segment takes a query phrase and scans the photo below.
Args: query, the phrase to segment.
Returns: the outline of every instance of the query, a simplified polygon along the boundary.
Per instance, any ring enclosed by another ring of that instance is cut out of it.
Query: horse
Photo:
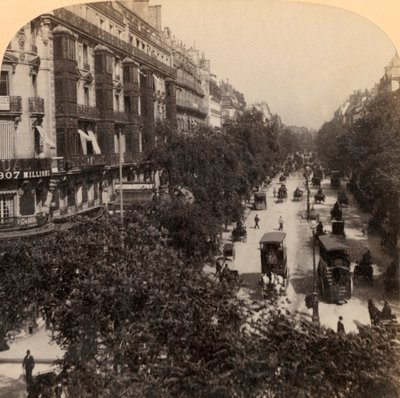
[[[296,189],[293,194],[293,199],[298,201],[302,198],[303,194],[303,191],[299,190],[301,189]]]
[[[354,278],[355,280],[361,278],[367,279],[372,285],[373,281],[373,268],[371,264],[360,264],[360,262],[357,262],[357,264],[354,269]]]

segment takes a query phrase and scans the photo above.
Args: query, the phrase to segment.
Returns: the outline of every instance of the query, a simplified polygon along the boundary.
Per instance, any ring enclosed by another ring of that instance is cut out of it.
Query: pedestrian
[[[35,365],[34,359],[32,355],[31,357],[30,350],[27,350],[25,358],[24,358],[22,366],[26,373],[26,379],[27,385],[31,385],[32,383],[32,372]]]
[[[384,301],[384,305],[382,310],[381,313],[381,319],[386,320],[393,320],[393,316],[391,308],[388,302],[386,301]]]
[[[344,325],[342,322],[343,318],[342,316],[339,316],[339,319],[337,323],[337,333],[342,334],[340,335],[344,335],[345,334],[345,330]]]
[[[283,229],[283,225],[284,221],[282,217],[283,216],[280,216],[278,221],[279,223],[279,231],[282,231]]]
[[[276,186],[275,188],[274,186],[273,193],[273,197],[276,198],[277,194]]]
[[[259,225],[260,217],[259,219],[258,215],[257,213],[254,219],[255,224],[254,228],[256,229],[257,228],[259,229],[260,228]]]

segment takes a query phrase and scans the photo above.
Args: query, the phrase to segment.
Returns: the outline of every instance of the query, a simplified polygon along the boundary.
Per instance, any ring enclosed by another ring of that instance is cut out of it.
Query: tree
[[[1,289],[10,285],[8,276],[14,273],[19,280],[18,288],[0,302],[0,314],[18,300],[17,294],[25,290],[24,299],[36,303],[51,323],[57,343],[66,350],[59,364],[70,395],[85,398],[126,396],[207,397],[262,396],[350,396],[360,398],[368,394],[390,398],[399,387],[399,356],[385,332],[363,328],[358,335],[352,334],[341,336],[324,329],[316,329],[307,322],[300,323],[275,312],[272,304],[261,314],[237,300],[231,292],[205,275],[184,256],[168,246],[168,234],[155,228],[145,216],[137,212],[126,212],[126,225],[125,251],[121,249],[119,220],[102,216],[96,219],[76,219],[77,223],[71,230],[34,240],[18,242],[1,250],[7,253],[14,251],[25,262],[19,267],[3,269],[6,277],[0,280]]]

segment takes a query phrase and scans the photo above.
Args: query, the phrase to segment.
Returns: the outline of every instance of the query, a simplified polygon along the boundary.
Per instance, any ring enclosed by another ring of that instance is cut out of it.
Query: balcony
[[[76,155],[72,156],[65,162],[68,169],[85,169],[93,167],[102,166],[107,164],[107,154],[100,154],[98,155]]]
[[[70,11],[62,8],[60,8],[53,11],[54,15],[57,20],[68,21],[70,25],[85,33],[91,37],[96,38],[100,42],[111,47],[119,50],[125,52],[125,54],[138,58],[142,62],[154,68],[157,68],[166,74],[172,77],[176,76],[175,70],[162,62],[138,49],[132,45],[107,32]]]
[[[0,96],[0,114],[18,114],[18,115],[22,113],[22,97],[20,96]]]
[[[144,153],[142,152],[130,153],[132,152],[125,152],[124,155],[124,162],[125,164],[130,163],[135,163],[144,158]]]
[[[100,119],[100,114],[99,110],[95,107],[93,107],[85,105],[78,104],[77,107],[78,118],[83,119],[96,120]]]
[[[119,154],[117,153],[111,153],[106,155],[107,157],[107,165],[110,166],[114,166],[119,165]],[[122,159],[122,162],[124,162],[124,159]]]
[[[180,108],[190,113],[198,115],[201,117],[206,117],[208,114],[208,108],[201,104],[198,104],[192,101],[183,99],[177,99],[176,104],[177,108]]]
[[[48,215],[36,214],[38,215],[26,216],[20,216],[16,217],[16,216],[4,218],[0,219],[0,230],[5,229],[25,229],[42,226],[48,222]]]
[[[44,114],[44,99],[39,97],[30,97],[29,100],[29,113],[32,115],[39,115],[43,116]]]
[[[131,115],[124,112],[116,111],[114,111],[114,118],[115,122],[122,123],[128,123],[132,121],[132,119]]]

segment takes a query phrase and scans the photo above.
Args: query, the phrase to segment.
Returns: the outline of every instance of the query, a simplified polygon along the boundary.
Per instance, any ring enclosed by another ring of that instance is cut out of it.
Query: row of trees
[[[222,132],[201,125],[193,134],[187,135],[178,134],[172,127],[165,123],[157,125],[158,145],[151,154],[151,160],[168,177],[169,193],[178,192],[183,188],[193,193],[194,203],[188,203],[172,195],[169,201],[165,201],[153,208],[154,222],[168,229],[174,247],[184,251],[188,255],[197,254],[200,258],[209,252],[213,247],[218,246],[218,237],[222,226],[242,219],[244,207],[244,199],[249,198],[254,187],[259,186],[270,176],[275,174],[286,152],[280,150],[279,144],[280,130],[274,125],[263,122],[260,113],[254,109],[246,112],[235,121],[226,126]]]
[[[396,246],[396,237],[399,233],[400,217],[400,94],[396,92],[385,92],[379,94],[367,103],[364,109],[363,116],[352,124],[344,124],[337,117],[323,125],[316,138],[316,146],[320,157],[331,169],[340,170],[351,177],[349,186],[363,208],[372,213],[371,226],[383,232],[389,232],[392,246]],[[383,220],[388,220],[389,225],[382,226]]]
[[[300,324],[270,308],[270,312],[249,323],[248,318],[254,310],[247,307],[220,284],[209,278],[183,254],[170,246],[168,232],[155,227],[149,218],[140,212],[132,211],[125,214],[125,248],[121,250],[121,225],[118,219],[102,214],[96,219],[78,219],[71,230],[34,240],[14,242],[12,250],[7,246],[1,248],[9,267],[1,269],[1,290],[3,294],[0,304],[1,319],[13,320],[6,315],[11,311],[23,318],[33,302],[50,324],[56,341],[66,352],[59,364],[62,378],[71,397],[219,397],[344,397],[394,397],[399,388],[400,373],[398,356],[387,335],[364,328],[359,335],[340,335],[324,330],[315,329],[307,323]]]

